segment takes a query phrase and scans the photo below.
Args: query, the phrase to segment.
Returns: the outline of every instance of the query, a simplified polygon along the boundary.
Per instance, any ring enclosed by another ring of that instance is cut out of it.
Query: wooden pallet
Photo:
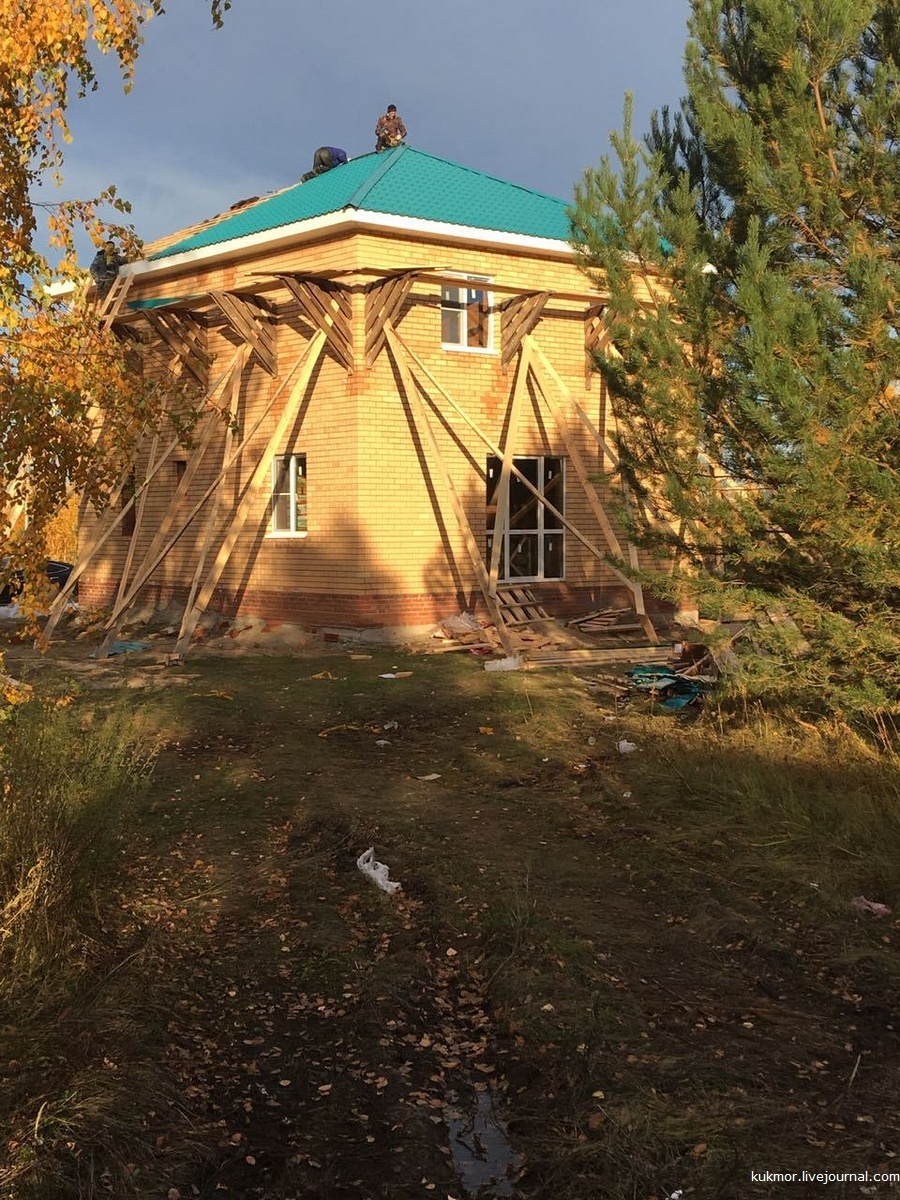
[[[530,622],[550,619],[549,615],[530,590],[522,587],[500,589],[496,593],[500,608],[500,613],[504,626],[511,626],[530,623]]]

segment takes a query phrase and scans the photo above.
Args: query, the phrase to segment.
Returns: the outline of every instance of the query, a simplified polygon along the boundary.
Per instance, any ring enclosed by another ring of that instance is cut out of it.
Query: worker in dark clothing
[[[301,181],[304,182],[316,176],[324,173],[338,166],[348,162],[348,157],[346,151],[340,148],[331,146],[322,146],[315,151],[312,170],[302,176]]]
[[[377,140],[375,149],[377,153],[397,146],[407,137],[407,130],[394,104],[389,104],[385,113],[379,117],[375,130]]]
[[[111,240],[107,240],[97,252],[89,267],[90,272],[99,293],[104,294],[109,290],[118,274],[120,268],[126,261],[116,248],[115,243]]]

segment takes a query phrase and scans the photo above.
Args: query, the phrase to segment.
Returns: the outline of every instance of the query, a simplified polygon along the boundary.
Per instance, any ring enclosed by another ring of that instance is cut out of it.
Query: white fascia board
[[[439,240],[534,252],[570,260],[573,254],[571,246],[562,240],[496,231],[424,219],[348,209],[339,211],[159,259],[135,262],[124,266],[119,273],[139,277],[174,272],[194,266],[207,267],[219,260],[227,260],[239,255],[275,249],[329,233],[364,229],[376,232],[415,234]]]

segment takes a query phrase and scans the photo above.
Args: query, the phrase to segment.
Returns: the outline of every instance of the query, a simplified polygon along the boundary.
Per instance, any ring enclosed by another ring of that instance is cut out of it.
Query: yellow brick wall
[[[458,246],[419,238],[360,233],[308,243],[291,251],[246,257],[225,267],[175,274],[161,281],[137,280],[131,298],[184,296],[257,284],[266,271],[357,272],[340,276],[351,287],[356,367],[349,375],[326,348],[298,411],[294,436],[286,435],[274,450],[306,454],[309,517],[306,537],[274,537],[268,533],[269,472],[220,583],[230,599],[277,592],[342,597],[474,591],[475,576],[439,470],[406,401],[387,347],[369,370],[364,365],[365,289],[380,273],[427,266],[491,278],[496,284],[492,352],[476,353],[441,349],[440,280],[416,280],[396,326],[401,338],[497,448],[502,445],[517,363],[501,368],[503,318],[498,308],[512,297],[502,287],[554,292],[533,335],[572,395],[604,433],[608,432],[599,379],[585,376],[584,321],[589,283],[573,264],[511,250]],[[262,455],[291,389],[282,385],[314,333],[285,289],[279,286],[264,291],[278,306],[278,379],[272,379],[253,358],[242,376],[237,442],[277,392],[273,409],[242,453],[223,490],[209,562],[215,554],[240,493]],[[427,387],[436,409],[424,401],[447,469],[467,513],[479,550],[485,550],[485,464],[491,451],[431,385]],[[549,410],[533,383],[523,401],[515,447],[517,455],[567,454]],[[211,500],[154,574],[153,582],[165,589],[188,586],[205,536]],[[169,461],[152,484],[135,542],[137,568],[168,517],[175,492],[175,468]],[[615,576],[567,532],[565,581],[570,587],[600,589],[616,585]],[[548,388],[566,415],[567,426],[611,513],[619,494],[609,495],[599,448],[548,380]],[[222,461],[226,430],[220,423],[179,511],[181,520],[214,481]],[[566,515],[592,542],[604,543],[572,464],[566,464]],[[130,539],[116,531],[87,574],[99,587],[119,579]],[[214,357],[209,379],[218,377],[235,352],[237,338],[218,325],[209,331],[206,347]],[[146,469],[149,446],[142,446],[137,461],[138,478]],[[149,354],[146,371],[159,373],[163,358]],[[82,536],[89,539],[94,521],[86,520]]]

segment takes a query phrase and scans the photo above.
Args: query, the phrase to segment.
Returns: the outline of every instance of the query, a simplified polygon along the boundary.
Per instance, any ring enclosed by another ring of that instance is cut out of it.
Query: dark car
[[[73,569],[73,564],[49,559],[45,562],[45,574],[50,583],[60,588],[67,582]],[[8,605],[14,602],[16,596],[20,595],[26,578],[21,570],[15,570],[0,590],[0,606]]]

